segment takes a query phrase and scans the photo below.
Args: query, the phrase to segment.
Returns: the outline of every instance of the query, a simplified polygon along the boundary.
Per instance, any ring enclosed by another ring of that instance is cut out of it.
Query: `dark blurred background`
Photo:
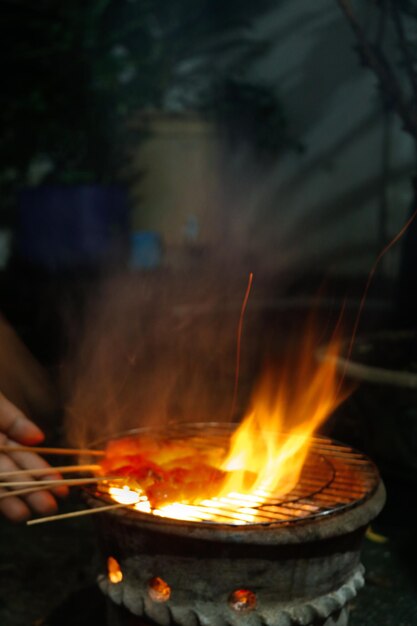
[[[114,272],[186,273],[225,264],[236,276],[244,277],[247,267],[275,284],[267,293],[272,299],[314,295],[325,278],[327,297],[358,298],[375,258],[406,221],[414,205],[414,14],[411,2],[396,3],[395,9],[378,2],[360,3],[352,10],[354,33],[341,1],[316,3],[313,9],[302,2],[282,2],[278,9],[270,2],[222,2],[153,1],[27,2],[2,1],[3,76],[1,94],[0,233],[3,312],[39,357],[52,363],[62,356],[62,317],[73,301],[79,309],[84,291],[91,292],[98,278]],[[369,296],[369,304],[392,310],[392,324],[412,326],[415,318],[414,282],[415,226],[380,263]],[[388,70],[383,76],[375,59]]]
[[[0,233],[2,276],[2,310],[35,351],[52,360],[59,357],[61,339],[45,342],[43,333],[60,325],[62,297],[80,298],[79,286],[93,287],[97,276],[116,271],[156,270],[181,273],[222,263],[226,248],[233,252],[233,271],[243,276],[248,265],[260,276],[277,277],[271,298],[314,294],[325,277],[328,296],[358,298],[376,256],[406,221],[414,202],[414,21],[412,2],[397,3],[395,10],[373,1],[353,8],[354,32],[341,2],[324,2],[306,8],[302,2],[281,2],[278,10],[271,2],[171,2],[169,7],[159,1],[24,2],[2,1],[1,175]],[[415,309],[413,282],[415,227],[380,263],[369,298],[395,309],[396,324],[413,325]],[[388,68],[386,82],[375,59]]]
[[[417,465],[417,219],[373,266],[416,211],[417,73],[417,6],[414,0],[282,0],[279,4],[268,0],[87,0],[1,0],[0,5],[1,78],[0,101],[0,305],[8,340],[2,340],[0,389],[46,425],[49,440],[63,440],[62,416],[72,390],[61,386],[75,353],[84,358],[85,337],[92,353],[99,344],[97,329],[112,343],[115,328],[132,328],[136,349],[152,375],[158,343],[162,356],[170,345],[167,369],[181,372],[174,390],[180,397],[201,370],[208,381],[204,392],[220,402],[233,386],[236,325],[249,271],[256,275],[248,308],[242,356],[241,405],[245,403],[266,352],[279,360],[289,337],[298,339],[312,308],[321,327],[333,328],[345,303],[343,324],[346,338],[351,335],[370,272],[372,277],[346,377],[359,388],[326,424],[323,431],[357,446],[376,459],[389,488],[388,506],[379,524],[391,543],[370,543],[364,551],[370,582],[352,616],[352,626],[375,624],[417,625],[414,557],[417,553],[412,521],[402,510],[414,508]],[[44,550],[68,573],[57,590],[55,569],[38,565],[42,555],[31,551],[25,530],[6,529],[0,578],[5,581],[0,614],[3,624],[65,624],[66,607],[49,619],[49,612],[71,594],[93,582],[90,569],[91,529],[84,525],[39,538]],[[23,368],[37,374],[24,345],[45,370],[56,391],[53,407],[44,405],[47,420],[25,400],[36,395]],[[21,544],[24,569],[42,569],[46,591],[25,578],[18,567],[10,564],[14,533]],[[81,596],[72,603],[71,624],[87,609]],[[77,559],[60,549],[70,541],[78,542]],[[26,613],[17,599],[23,594],[29,607]],[[183,410],[175,396],[175,415]]]

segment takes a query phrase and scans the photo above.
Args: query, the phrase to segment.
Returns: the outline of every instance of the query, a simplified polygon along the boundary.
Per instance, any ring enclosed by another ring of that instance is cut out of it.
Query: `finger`
[[[15,497],[11,491],[0,490],[0,511],[10,519],[17,521],[28,519],[31,515],[31,510],[41,515],[50,514],[56,512],[58,507],[55,499],[50,492],[40,489],[24,495],[19,493],[19,497]]]
[[[34,424],[12,403],[0,392],[0,430],[9,437],[20,443],[29,445],[41,442],[44,438],[42,431]]]
[[[31,510],[40,514],[46,514],[55,512],[57,508],[56,500],[49,491],[42,489],[41,491],[26,495],[24,499],[11,496],[0,501],[0,512],[13,521],[20,521],[27,519],[31,516]],[[13,471],[17,466],[14,460],[7,455],[3,454],[0,457],[0,471]],[[31,478],[30,473],[27,473],[27,480],[32,481],[35,487],[37,482]],[[5,490],[1,490],[2,493],[9,493]],[[14,482],[12,479],[10,482]]]
[[[32,483],[36,486],[36,480],[31,475],[29,471],[35,467],[49,467],[45,461],[36,455],[29,453],[17,453],[13,455],[0,454],[0,472],[4,473],[11,472],[17,469],[27,469],[27,473],[16,476],[8,476],[6,482],[18,482],[24,480]],[[68,493],[68,489],[65,486],[53,488],[54,494],[60,497],[64,497]],[[42,477],[44,480],[49,479],[60,479],[60,476],[56,473],[53,472],[51,467],[51,474]],[[24,455],[30,458],[25,460],[23,457]]]
[[[42,476],[42,480],[61,480],[63,476],[59,473],[54,471],[53,469],[43,458],[36,454],[28,452],[18,452],[10,454],[10,458],[14,461],[16,465],[23,469],[27,469],[28,471],[27,475],[29,476],[28,481],[32,478],[30,474],[32,469],[46,469],[50,468],[50,473]],[[68,495],[68,488],[64,485],[55,487],[51,488],[51,490],[56,496],[61,497]],[[16,481],[26,480],[26,474],[15,477]],[[14,477],[11,477],[11,481],[13,481]]]
[[[19,468],[18,467],[14,461],[9,455],[3,453],[1,454],[0,455],[0,473],[8,472],[12,472]],[[29,478],[27,479],[31,479],[31,478],[28,474]]]
[[[4,515],[8,520],[15,522],[20,522],[28,519],[32,516],[29,507],[19,498],[15,497],[11,497],[0,501],[0,514]]]
[[[34,512],[44,515],[56,512],[58,508],[57,502],[53,496],[49,491],[42,490],[38,492],[32,493],[24,496],[25,503],[26,502]]]

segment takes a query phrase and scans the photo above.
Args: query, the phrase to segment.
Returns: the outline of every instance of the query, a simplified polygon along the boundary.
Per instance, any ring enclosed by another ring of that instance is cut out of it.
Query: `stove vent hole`
[[[123,579],[123,575],[122,571],[118,562],[114,557],[110,556],[107,560],[107,564],[108,578],[110,582],[115,584],[120,583]]]
[[[244,589],[238,589],[233,592],[229,595],[228,602],[229,606],[235,611],[240,613],[244,613],[253,610],[256,606],[256,595],[252,591]]]
[[[148,582],[148,586],[147,588],[149,597],[155,602],[162,603],[168,601],[171,595],[171,588],[162,578],[158,577],[152,577]]]

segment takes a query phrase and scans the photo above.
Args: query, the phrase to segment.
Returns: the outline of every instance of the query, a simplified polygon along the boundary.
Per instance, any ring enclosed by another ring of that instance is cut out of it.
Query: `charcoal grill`
[[[132,615],[146,618],[160,625],[176,624],[182,626],[307,626],[318,624],[345,626],[348,620],[348,605],[364,582],[360,553],[361,541],[368,523],[380,512],[385,500],[385,491],[376,467],[367,457],[349,447],[326,438],[316,437],[313,442],[299,481],[294,489],[281,498],[268,493],[265,502],[249,497],[239,504],[234,497],[223,499],[215,505],[216,521],[207,521],[213,512],[213,502],[189,507],[186,521],[123,509],[95,515],[102,547],[103,569],[98,581],[101,589],[115,604],[124,606]],[[207,445],[207,437],[221,445],[230,435],[230,428],[211,424],[196,424],[173,431],[172,437],[192,437],[195,444]],[[106,493],[88,490],[85,496],[90,507],[98,507],[110,498]],[[120,569],[121,575],[115,579],[109,575],[109,561]]]

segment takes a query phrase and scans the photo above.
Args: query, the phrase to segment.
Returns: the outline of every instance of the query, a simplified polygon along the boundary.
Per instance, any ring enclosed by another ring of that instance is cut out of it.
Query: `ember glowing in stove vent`
[[[148,595],[154,602],[163,603],[168,601],[171,595],[171,591],[170,587],[162,578],[158,577],[153,577],[148,583]]]
[[[229,599],[229,606],[235,611],[243,613],[248,612],[256,608],[256,597],[254,593],[248,590],[244,589],[239,589],[230,594]]]
[[[110,582],[115,584],[120,583],[123,579],[123,574],[121,570],[120,566],[118,562],[115,558],[110,556],[107,561],[108,578]]]
[[[222,441],[201,431],[197,437],[155,436],[131,437],[109,442],[101,473],[127,479],[124,488],[110,484],[107,491],[116,502],[135,505],[137,511],[171,519],[231,523],[228,511],[233,510],[233,524],[259,523],[257,512],[263,506],[265,515],[268,506],[296,488],[309,454],[313,433],[342,400],[336,374],[337,342],[331,343],[320,365],[314,361],[314,343],[311,337],[306,339],[302,362],[292,369],[296,377],[283,374],[278,382],[270,371],[262,380],[247,415],[233,434],[224,432]],[[327,472],[323,459],[316,458],[315,463],[319,472]]]

